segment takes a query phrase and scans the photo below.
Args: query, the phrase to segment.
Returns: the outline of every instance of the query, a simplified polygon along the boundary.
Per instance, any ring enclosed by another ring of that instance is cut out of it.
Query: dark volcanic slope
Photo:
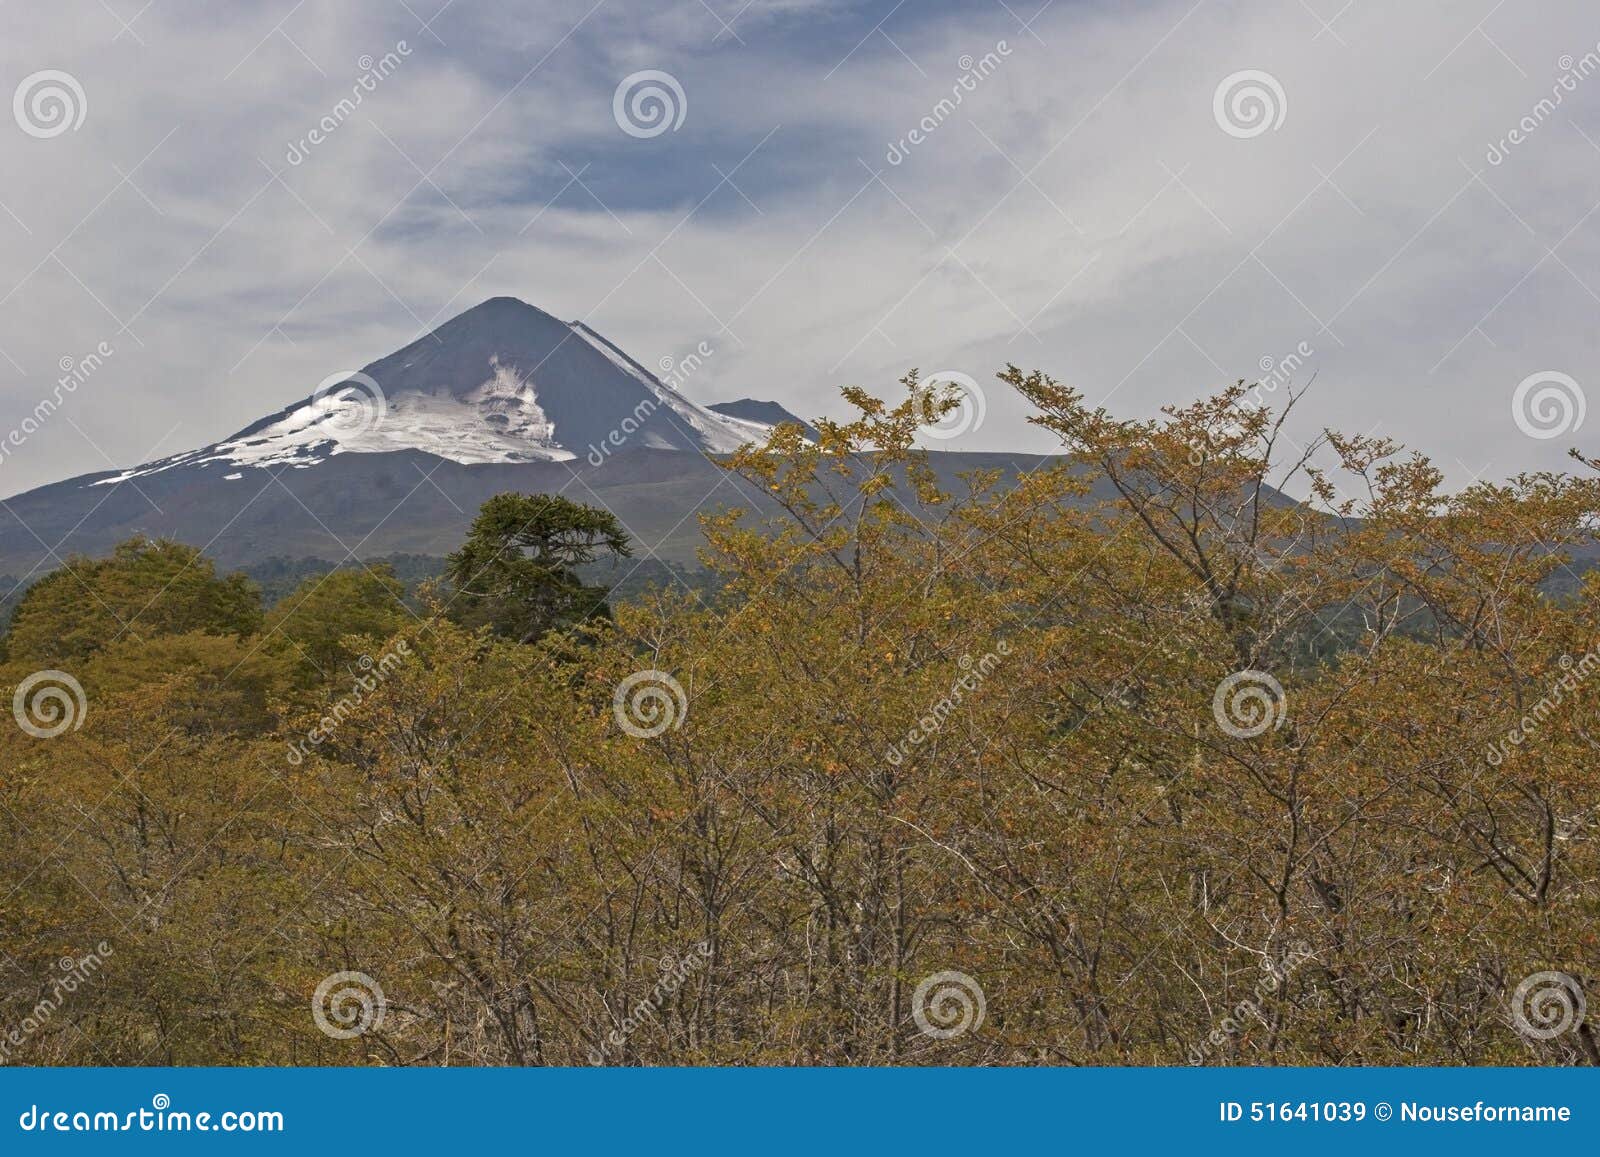
[[[726,416],[772,426],[788,423],[799,424],[809,437],[816,438],[819,434],[813,425],[798,418],[776,402],[745,398],[733,401],[708,404],[706,408]]]
[[[702,540],[695,513],[733,505],[767,513],[766,500],[749,485],[697,452],[623,450],[595,468],[582,461],[466,465],[410,449],[391,453],[339,454],[307,468],[236,470],[223,463],[178,466],[115,484],[92,485],[115,474],[87,475],[0,501],[0,573],[22,577],[54,568],[67,553],[102,554],[133,533],[169,537],[201,547],[227,567],[245,566],[275,556],[316,556],[335,561],[407,553],[441,555],[459,546],[471,518],[486,499],[499,492],[560,493],[572,500],[608,508],[624,522],[645,556],[691,563]],[[935,453],[930,458],[954,489],[957,475],[973,469],[1031,470],[1046,460],[1028,455]]]

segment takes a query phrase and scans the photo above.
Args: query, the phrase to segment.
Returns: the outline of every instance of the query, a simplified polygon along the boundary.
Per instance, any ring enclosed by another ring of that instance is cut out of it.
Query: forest
[[[703,515],[703,560],[716,582],[618,597],[592,575],[626,572],[641,550],[609,513],[558,496],[505,494],[488,502],[440,577],[412,588],[381,564],[314,574],[273,602],[192,545],[135,538],[104,559],[72,558],[26,590],[0,646],[0,678],[14,712],[0,737],[0,1063],[34,1065],[1600,1065],[1585,1002],[1600,996],[1600,578],[1592,568],[1600,472],[1575,450],[1571,469],[1449,489],[1429,458],[1379,438],[1326,431],[1304,446],[1289,437],[1296,394],[1269,409],[1242,383],[1152,419],[1115,417],[1048,375],[1009,368],[999,376],[1062,446],[1047,468],[940,489],[916,431],[944,405],[912,372],[887,399],[848,388],[851,419],[788,427],[722,461],[783,512],[770,520],[730,508]]]

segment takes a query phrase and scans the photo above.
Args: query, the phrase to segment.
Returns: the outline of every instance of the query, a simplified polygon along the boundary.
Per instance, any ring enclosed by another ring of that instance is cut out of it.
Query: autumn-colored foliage
[[[705,561],[723,580],[716,596],[669,591],[590,614],[567,557],[501,566],[524,502],[503,501],[418,612],[383,573],[312,580],[264,616],[242,587],[171,544],[130,543],[107,563],[75,562],[22,601],[1,672],[12,689],[43,667],[69,672],[85,689],[81,725],[48,739],[0,727],[0,1032],[34,1019],[6,1061],[61,1064],[1600,1064],[1589,1025],[1546,1037],[1520,1031],[1511,998],[1525,976],[1559,971],[1600,1006],[1600,583],[1582,564],[1600,502],[1595,473],[1529,475],[1449,493],[1428,461],[1380,441],[1330,434],[1302,448],[1239,387],[1151,422],[1116,419],[1044,375],[1004,373],[1064,446],[1055,464],[1020,477],[972,476],[960,493],[942,492],[913,442],[929,402],[914,374],[900,403],[848,390],[856,419],[781,430],[726,463],[784,511],[770,526],[730,511],[705,518]],[[320,1030],[311,1009],[320,981],[355,971],[382,985],[383,1019],[348,1039]],[[924,979],[959,972],[980,988],[984,1017],[950,1036],[924,1031],[914,1006]],[[41,1020],[32,1014],[59,966],[106,942],[104,967]],[[643,672],[667,687],[642,717],[617,688]],[[625,551],[610,524],[562,507],[574,530]],[[523,591],[529,565],[559,571],[563,589]]]

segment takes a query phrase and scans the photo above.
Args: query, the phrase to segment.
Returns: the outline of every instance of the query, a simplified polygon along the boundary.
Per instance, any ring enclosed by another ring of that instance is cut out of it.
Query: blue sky
[[[0,431],[20,428],[68,363],[107,343],[115,352],[0,461],[0,493],[190,448],[226,435],[491,295],[513,294],[569,319],[584,319],[649,365],[707,342],[717,351],[684,391],[700,401],[773,397],[804,416],[839,412],[838,387],[852,382],[890,392],[906,369],[962,372],[986,384],[985,422],[945,448],[1049,448],[991,375],[1009,362],[1047,370],[1122,413],[1144,415],[1293,361],[1296,384],[1318,375],[1293,433],[1308,439],[1321,425],[1385,434],[1431,452],[1453,482],[1563,464],[1567,445],[1593,445],[1590,425],[1534,438],[1515,420],[1513,395],[1529,377],[1593,394],[1600,262],[1600,79],[1581,63],[1600,51],[1600,19],[1586,3],[1304,2],[958,3],[727,0],[566,2],[65,0],[48,8],[0,6],[4,91],[15,92],[47,69],[68,73],[82,90],[82,124],[52,136],[5,123],[0,157]],[[668,73],[683,91],[682,125],[655,136],[630,135],[613,116],[618,85],[645,69]],[[1268,125],[1227,124],[1227,81],[1267,75]],[[398,62],[347,116],[334,111],[386,52]],[[285,153],[327,116],[338,124],[292,165]],[[894,164],[886,153],[926,121],[934,126]]]

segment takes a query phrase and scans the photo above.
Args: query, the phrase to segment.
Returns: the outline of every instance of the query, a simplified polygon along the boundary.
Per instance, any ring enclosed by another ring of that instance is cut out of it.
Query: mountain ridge
[[[215,443],[107,475],[94,485],[143,477],[182,465],[220,465],[239,469],[267,466],[309,467],[332,455],[418,449],[461,463],[575,460],[599,446],[686,450],[719,455],[764,438],[772,426],[695,403],[585,322],[566,322],[515,297],[489,298],[358,371],[331,374],[309,395]],[[795,420],[773,402],[771,411]]]
[[[24,582],[75,554],[98,556],[132,535],[173,538],[201,548],[227,567],[247,566],[277,556],[364,558],[397,554],[444,555],[458,546],[481,503],[501,492],[551,493],[612,510],[646,557],[692,566],[701,542],[697,513],[719,506],[740,506],[759,516],[772,512],[769,498],[718,464],[722,456],[765,435],[779,421],[802,422],[777,404],[749,398],[701,406],[680,392],[713,354],[704,342],[661,377],[583,322],[568,323],[515,298],[496,296],[462,313],[360,371],[333,375],[310,394],[214,443],[131,468],[90,472],[0,500],[0,570]],[[933,454],[947,480],[972,467],[1029,469],[1016,454]]]

